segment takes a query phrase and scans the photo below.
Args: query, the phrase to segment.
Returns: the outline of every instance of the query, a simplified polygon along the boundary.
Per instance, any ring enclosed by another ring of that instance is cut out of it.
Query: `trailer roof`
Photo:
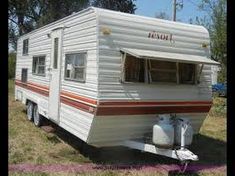
[[[24,37],[30,34],[48,27],[56,24],[57,23],[62,22],[67,19],[71,17],[76,16],[85,12],[90,11],[88,10],[94,11],[98,15],[106,12],[106,13],[122,15],[127,16],[133,16],[144,19],[148,20],[149,19],[160,22],[171,24],[178,24],[185,27],[192,27],[205,30],[207,32],[208,32],[206,28],[202,26],[193,24],[191,24],[180,22],[171,21],[157,18],[142,16],[134,14],[132,14],[121,12],[105,9],[95,7],[91,6],[78,12],[74,12],[70,15],[58,20],[41,27],[34,30],[30,32],[19,37],[19,38]]]
[[[206,30],[207,32],[207,30],[204,26],[195,24],[191,24],[183,22],[178,21],[174,21],[168,20],[152,17],[145,16],[141,15],[126,13],[118,11],[116,11],[108,9],[99,8],[91,6],[92,7],[88,7],[94,10],[96,13],[97,11],[99,16],[99,13],[110,13],[110,14],[112,13],[117,15],[126,16],[130,16],[144,19],[148,20],[152,20],[165,23],[172,24],[179,24],[186,27],[191,27],[202,28]]]

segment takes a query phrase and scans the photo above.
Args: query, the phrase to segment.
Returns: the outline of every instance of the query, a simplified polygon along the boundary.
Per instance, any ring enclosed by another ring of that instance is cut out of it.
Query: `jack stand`
[[[181,161],[180,164],[179,168],[180,167],[179,173],[183,173],[187,170],[188,164],[191,162],[188,160],[186,161]]]

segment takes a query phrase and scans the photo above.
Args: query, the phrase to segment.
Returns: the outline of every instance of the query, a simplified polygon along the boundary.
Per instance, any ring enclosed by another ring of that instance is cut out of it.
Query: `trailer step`
[[[44,125],[46,126],[41,126],[41,127],[44,131],[48,133],[52,133],[55,132],[56,129],[49,125]]]

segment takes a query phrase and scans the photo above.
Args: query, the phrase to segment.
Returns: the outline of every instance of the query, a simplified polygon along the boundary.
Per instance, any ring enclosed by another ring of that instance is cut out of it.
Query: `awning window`
[[[173,62],[185,63],[200,64],[219,65],[219,63],[208,58],[204,56],[191,55],[185,54],[171,53],[156,51],[148,50],[144,50],[128,48],[122,48],[121,51],[128,54],[138,58],[149,59],[166,61]]]
[[[167,83],[188,84],[195,84],[199,83],[199,82],[203,67],[205,64],[214,65],[218,65],[219,63],[202,56],[189,55],[170,53],[160,52],[156,51],[142,50],[125,48],[120,51],[124,53],[123,58],[122,78],[120,79],[124,82],[130,82],[155,83],[159,83],[163,82]]]

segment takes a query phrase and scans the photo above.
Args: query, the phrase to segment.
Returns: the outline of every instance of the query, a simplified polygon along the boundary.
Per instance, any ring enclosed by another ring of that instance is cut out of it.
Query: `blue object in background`
[[[224,83],[219,83],[212,85],[212,92],[214,93],[218,93],[219,96],[222,96],[227,97],[227,83],[226,82]]]

